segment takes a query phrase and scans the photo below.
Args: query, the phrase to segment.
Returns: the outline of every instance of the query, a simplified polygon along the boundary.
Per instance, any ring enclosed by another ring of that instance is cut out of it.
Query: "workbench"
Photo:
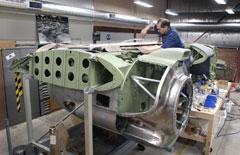
[[[231,83],[228,83],[228,88],[227,86],[226,92],[220,92],[216,103],[216,107],[213,109],[207,108],[203,108],[199,109],[192,106],[190,115],[190,119],[193,118],[193,119],[197,118],[200,119],[205,120],[208,126],[207,129],[207,134],[208,135],[204,136],[197,134],[188,134],[186,131],[181,134],[180,137],[204,143],[205,147],[204,149],[204,153],[205,155],[209,155],[211,151],[212,148],[211,148],[214,137],[215,136],[213,132],[215,127],[217,127],[218,126],[214,126],[214,120],[217,113],[218,113],[224,102],[223,99],[224,98],[227,96],[230,89]]]

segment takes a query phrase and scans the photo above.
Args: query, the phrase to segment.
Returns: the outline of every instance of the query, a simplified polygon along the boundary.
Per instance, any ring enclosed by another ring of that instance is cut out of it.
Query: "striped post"
[[[15,82],[16,94],[16,98],[17,112],[21,112],[21,103],[20,99],[23,94],[23,89],[21,80],[21,76],[17,71],[15,74]]]

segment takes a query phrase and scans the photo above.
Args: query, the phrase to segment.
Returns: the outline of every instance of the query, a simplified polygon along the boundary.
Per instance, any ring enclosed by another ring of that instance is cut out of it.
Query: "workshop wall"
[[[196,1],[192,2],[192,0],[181,0],[183,1],[175,0],[169,0],[167,5],[169,9],[171,9],[179,13],[179,16],[167,16],[172,22],[177,23],[199,23],[197,24],[206,23],[204,24],[211,23],[215,23],[219,22],[226,23],[234,23],[240,21],[240,14],[236,13],[235,15],[228,15],[225,11],[227,5],[216,5],[216,2],[212,0],[213,1],[206,0]],[[232,48],[240,48],[240,33],[238,32],[232,33],[234,32],[226,32],[228,31],[220,32],[217,28],[213,31],[209,31],[204,34],[198,41],[200,43],[205,43],[214,45],[219,47]],[[188,30],[180,33],[181,38],[186,42],[192,42],[202,35],[205,31],[199,32],[192,30]],[[240,3],[239,0],[228,0],[228,6],[233,8]]]
[[[9,40],[25,40],[29,41],[30,40],[34,40],[35,42],[36,38],[35,36],[36,32],[35,17],[34,15],[22,14],[10,13],[10,12],[8,13],[0,13],[0,21],[1,25],[0,32],[0,39]]]
[[[136,16],[144,18],[153,19],[164,16],[164,11],[166,7],[166,2],[164,1],[160,3],[156,1],[152,1],[154,5],[154,9],[141,7],[134,4],[132,1],[126,0],[124,2],[120,0],[111,1],[105,0],[92,1],[86,0],[68,0],[70,1],[61,0],[57,1],[53,0],[46,0],[50,2],[77,7],[86,8],[93,8],[93,7],[97,10],[107,11],[121,13],[123,14]],[[2,23],[0,31],[0,39],[10,40],[27,41],[36,41],[36,28],[35,15],[31,14],[8,11],[1,11],[0,18],[0,22]],[[91,21],[85,22],[78,18],[74,18],[70,17],[69,19],[70,35],[74,43],[79,43],[92,42],[93,23]],[[125,28],[129,26],[129,24],[115,23],[110,24],[105,22],[94,22],[95,25],[115,27],[125,27]],[[136,25],[132,24],[130,28],[136,28]],[[139,26],[140,30],[143,26]],[[123,3],[128,5],[122,5]]]
[[[226,62],[227,68],[227,73],[225,78],[228,80],[232,80],[234,79],[235,81],[239,81],[240,79],[240,50],[237,48],[219,48],[218,58],[224,60]]]
[[[92,43],[93,24],[91,21],[85,21],[78,18],[70,17],[69,18],[69,26],[72,43],[84,44],[85,43]],[[59,1],[53,0],[45,0],[48,2],[56,3],[64,5],[76,7],[83,8],[93,9],[93,0],[57,0]]]
[[[0,39],[7,40],[27,41],[31,41],[36,42],[36,25],[35,16],[34,14],[26,13],[21,13],[16,11],[12,11],[0,10],[0,20],[1,24],[0,33]],[[78,42],[76,43],[92,42],[93,23],[91,22],[86,22],[81,20],[77,20],[73,17],[69,18],[69,22],[70,36],[73,42],[74,43]],[[93,6],[91,1],[87,0],[60,0],[56,2],[56,0],[48,0],[46,1],[77,7],[86,8],[90,8]]]
[[[137,5],[132,2],[134,1],[126,0],[116,0],[112,1],[106,0],[97,0],[93,2],[94,6],[94,9],[99,10],[111,12],[116,12],[116,13],[128,15],[135,16],[143,18],[152,19],[156,19],[160,17],[164,17],[164,11],[166,8],[166,1],[157,1],[153,0],[151,1],[154,6],[154,9],[150,8],[145,8]],[[131,26],[134,27],[134,24],[122,24],[124,23],[119,24],[109,23],[111,24],[104,22],[95,22],[95,25],[98,26],[103,26],[122,27],[127,27],[131,28]],[[144,26],[140,26],[141,29]]]
[[[16,17],[16,13],[0,13],[0,20],[1,24],[0,33],[0,39],[5,40],[29,41],[31,41],[35,42],[36,40],[36,28],[35,15],[27,14],[17,14],[17,16]],[[69,21],[69,26],[71,39],[75,42],[81,43],[88,42],[92,42],[93,23],[81,21],[70,18]]]
[[[81,44],[88,43],[92,43],[93,24],[92,22],[88,22],[80,21],[75,19],[71,19],[70,17],[69,22],[70,35],[71,37],[72,43],[77,43]]]
[[[108,43],[117,42],[121,42],[125,40],[134,39],[134,34],[132,33],[123,33],[107,32],[100,32],[100,41],[96,42],[99,43]]]

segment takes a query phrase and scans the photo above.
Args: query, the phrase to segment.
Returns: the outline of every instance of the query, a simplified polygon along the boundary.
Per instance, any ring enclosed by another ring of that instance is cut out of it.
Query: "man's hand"
[[[150,24],[145,27],[145,28],[141,30],[140,37],[140,38],[144,38],[149,30],[155,26],[155,24],[154,23],[150,23]]]

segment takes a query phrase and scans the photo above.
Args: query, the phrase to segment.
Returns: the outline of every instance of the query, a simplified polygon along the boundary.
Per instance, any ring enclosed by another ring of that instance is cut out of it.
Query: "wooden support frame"
[[[185,132],[183,132],[180,136],[180,137],[196,141],[204,143],[205,147],[204,149],[204,153],[205,155],[209,155],[211,151],[211,147],[213,142],[214,136],[215,136],[213,130],[214,132],[214,122],[216,114],[218,113],[224,102],[222,98],[225,98],[228,94],[231,84],[232,83],[228,83],[228,87],[227,90],[229,90],[225,93],[222,93],[220,94],[221,98],[218,98],[216,105],[217,106],[213,109],[204,109],[200,111],[192,107],[190,115],[190,117],[197,118],[199,118],[207,121],[208,126],[207,131],[207,136],[205,137],[200,135],[196,135],[194,134],[190,135]]]
[[[4,58],[2,56],[2,49],[0,49],[0,130],[4,128],[5,128],[6,111],[5,99],[5,95],[4,80],[4,76],[3,61]]]

